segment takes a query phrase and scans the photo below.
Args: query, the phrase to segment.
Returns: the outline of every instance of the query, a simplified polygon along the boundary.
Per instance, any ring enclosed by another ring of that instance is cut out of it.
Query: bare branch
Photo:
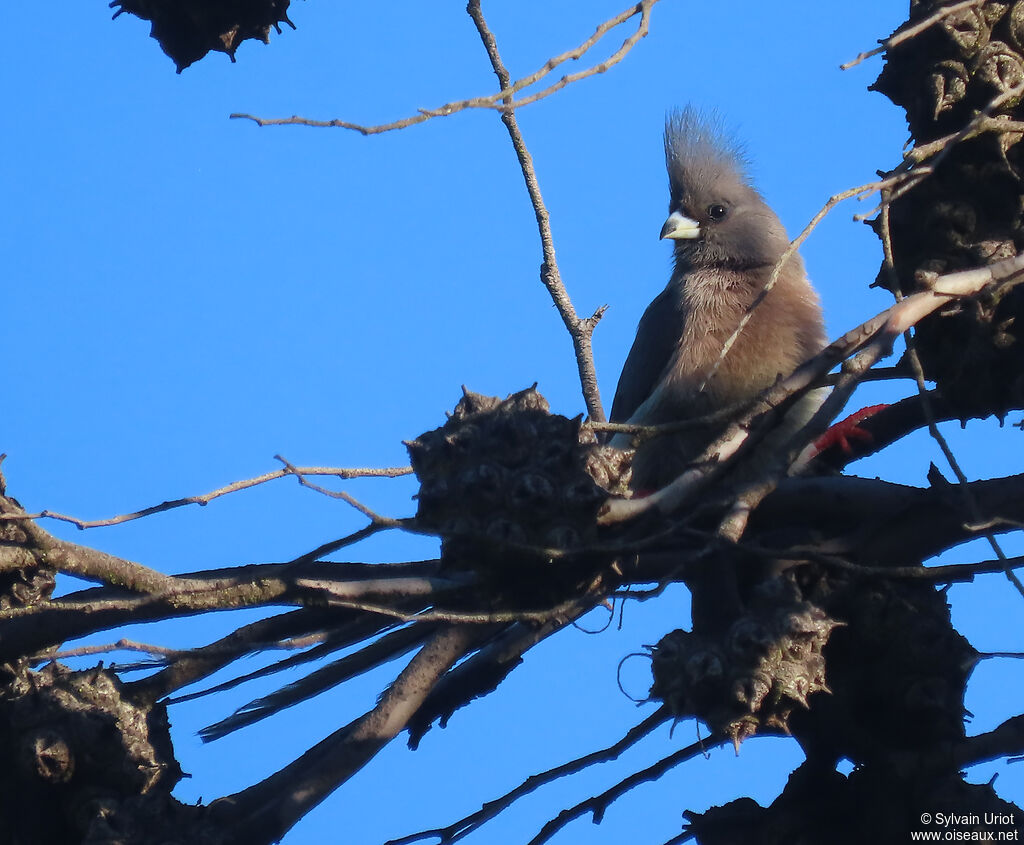
[[[643,0],[599,25],[592,36],[573,49],[547,60],[543,66],[534,72],[514,82],[508,82],[500,93],[450,102],[432,109],[420,109],[417,114],[385,124],[368,126],[340,120],[316,120],[296,116],[274,119],[262,118],[246,113],[232,113],[228,118],[251,120],[259,126],[282,125],[299,125],[324,128],[340,128],[355,131],[365,136],[403,129],[439,117],[446,117],[464,110],[484,108],[504,111],[532,104],[575,82],[605,72],[621,61],[640,40],[648,34],[651,9],[659,0]],[[513,95],[537,83],[566,61],[580,59],[611,30],[638,14],[642,17],[637,30],[607,59],[581,71],[563,76],[559,81],[540,91],[517,100],[512,99]]]
[[[937,444],[958,481],[957,490],[964,500],[974,523],[982,523],[982,515],[967,478],[947,441],[938,428],[934,411],[929,400],[924,371],[916,346],[916,340],[908,328],[903,335],[907,351],[906,356],[917,385],[918,393],[922,400],[922,408],[930,435]],[[890,277],[894,286],[893,292],[899,302],[903,299],[902,291],[895,273],[888,213],[882,219],[885,264],[891,270]],[[990,530],[982,529],[986,539],[998,558],[1005,562],[1004,571],[1007,578],[1020,594],[1024,597],[1024,585],[1014,572],[1003,549]]]
[[[1024,556],[965,564],[956,564],[929,566],[865,566],[853,563],[834,556],[815,554],[814,550],[797,548],[789,550],[786,556],[811,558],[828,566],[853,572],[866,576],[925,581],[938,584],[965,582],[973,581],[977,574],[1004,574],[1007,567],[1014,569],[1024,568]],[[771,550],[770,555],[776,558],[780,557],[778,550]]]
[[[381,516],[349,494],[343,491],[333,491],[313,483],[308,480],[300,469],[294,466],[278,453],[274,457],[283,464],[288,472],[296,477],[301,485],[332,498],[339,499],[350,505],[371,520],[372,524],[387,528],[395,528],[404,526],[402,520]]]
[[[529,777],[519,786],[499,797],[485,803],[481,809],[445,827],[427,830],[389,841],[384,845],[406,845],[429,838],[438,837],[438,845],[449,845],[474,832],[521,798],[562,777],[573,774],[595,764],[616,760],[621,754],[670,718],[667,708],[661,707],[638,724],[631,728],[622,738],[612,745]]]
[[[236,841],[258,845],[275,842],[302,817],[366,764],[401,731],[437,681],[465,652],[491,632],[488,628],[453,626],[437,632],[407,665],[371,711],[323,740],[292,763],[255,785],[211,804],[210,812],[232,830]]]
[[[398,658],[422,644],[436,629],[431,625],[417,625],[398,629],[385,634],[375,641],[352,653],[321,667],[299,679],[242,706],[231,715],[200,730],[200,735],[204,742],[211,742],[319,694],[344,681],[373,669],[388,661]]]
[[[585,800],[561,812],[558,816],[547,823],[527,845],[539,845],[547,841],[567,824],[588,812],[593,814],[594,824],[600,823],[608,806],[624,794],[639,784],[655,780],[676,766],[698,755],[723,745],[727,740],[723,737],[712,734],[705,740],[700,740],[664,758],[653,765],[631,775],[606,791]]]
[[[0,513],[0,521],[13,521],[36,520],[46,518],[67,522],[81,529],[112,526],[191,504],[204,506],[216,498],[290,475],[307,476],[331,476],[343,479],[370,477],[382,477],[391,478],[412,474],[412,467],[367,468],[302,467],[293,467],[286,462],[286,468],[229,484],[204,494],[171,500],[138,511],[100,520],[85,520],[46,509],[37,513]]]
[[[24,547],[12,546],[0,547],[0,570],[6,569],[4,558],[10,553],[21,556],[27,551],[43,565],[87,579],[122,587],[136,592],[151,593],[162,592],[172,589],[183,582],[137,563],[86,547],[60,540],[52,536],[32,521],[20,506],[12,499],[0,495],[0,520],[20,520],[22,529],[27,536],[28,542]]]
[[[541,279],[548,291],[572,339],[583,393],[590,418],[598,422],[605,421],[593,359],[591,339],[593,332],[606,307],[599,308],[591,317],[584,319],[579,318],[562,281],[558,268],[548,212],[544,204],[533,162],[515,117],[509,73],[502,62],[494,35],[489,29],[483,16],[479,0],[470,0],[467,9],[477,28],[500,84],[503,107],[500,117],[508,132],[517,155],[535,213],[542,245],[543,259],[541,267]],[[647,20],[651,4],[650,0],[645,0],[635,10],[642,10],[643,20]]]
[[[952,756],[957,767],[965,767],[997,758],[1024,754],[1024,715],[1017,715],[1005,721],[994,729],[986,733],[967,738],[959,743],[953,750]],[[943,756],[943,749],[936,749],[934,754],[937,758]]]
[[[931,16],[915,24],[902,26],[889,38],[881,42],[879,47],[859,54],[855,59],[841,65],[840,70],[847,70],[859,64],[868,58],[890,49],[912,38],[948,16],[964,9],[981,5],[984,0],[961,0],[963,1],[942,8]]]
[[[132,695],[138,699],[152,702],[212,674],[243,656],[267,648],[290,647],[290,642],[298,645],[301,638],[315,636],[315,632],[324,631],[317,639],[339,648],[373,635],[391,624],[390,620],[366,615],[348,615],[319,608],[301,608],[262,619],[241,627],[211,644],[185,652],[160,672],[131,683]],[[249,679],[272,673],[277,667],[286,668],[290,663],[285,660],[240,676],[210,689],[178,698],[183,701],[220,689],[229,689]],[[316,647],[289,659],[316,656]]]
[[[102,645],[86,646],[54,652],[45,656],[50,660],[65,660],[71,658],[101,654],[117,651],[132,651],[169,658],[173,658],[185,653],[183,650],[142,643],[122,638],[116,642]]]

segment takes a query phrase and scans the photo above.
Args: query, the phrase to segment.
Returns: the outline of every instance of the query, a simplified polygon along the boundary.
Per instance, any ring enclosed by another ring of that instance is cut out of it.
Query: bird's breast
[[[779,289],[773,290],[754,311],[724,357],[723,350],[736,331],[761,289],[759,274],[722,268],[708,268],[689,272],[682,287],[681,311],[684,324],[668,377],[677,384],[676,392],[692,394],[703,386],[707,404],[717,407],[747,400],[772,384],[780,374],[789,373],[801,360],[790,321],[778,318]]]

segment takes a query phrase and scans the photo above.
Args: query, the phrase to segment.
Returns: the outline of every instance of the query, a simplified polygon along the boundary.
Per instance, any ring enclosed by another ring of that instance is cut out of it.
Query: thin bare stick
[[[931,175],[958,144],[985,132],[1021,132],[1018,122],[997,120],[991,117],[992,111],[1024,93],[1024,82],[995,97],[962,128],[956,132],[923,145],[915,147],[905,153],[903,162],[886,176],[877,186],[882,193],[887,189],[892,189],[880,205],[869,211],[855,215],[853,220],[864,221],[881,209],[885,202],[890,203],[903,196]],[[927,164],[921,163],[935,157]]]
[[[543,201],[534,165],[515,117],[510,86],[510,76],[501,59],[495,37],[489,29],[483,16],[479,0],[470,0],[467,10],[475,24],[500,84],[502,97],[506,107],[500,116],[507,130],[517,155],[534,210],[542,245],[543,261],[541,268],[541,280],[547,289],[572,339],[584,398],[590,418],[598,422],[605,421],[593,359],[591,340],[593,331],[607,307],[600,307],[591,317],[584,319],[579,318],[563,283],[558,269],[548,211]],[[648,16],[651,3],[646,0],[636,8]]]
[[[624,794],[639,784],[655,780],[671,769],[697,755],[702,754],[725,743],[726,738],[713,734],[705,740],[699,740],[650,766],[631,775],[606,791],[585,800],[561,812],[558,816],[547,823],[527,845],[539,845],[546,842],[567,824],[588,812],[592,813],[594,824],[600,823],[608,806]]]
[[[596,38],[605,31],[618,24],[638,13],[642,16],[636,31],[626,39],[617,51],[604,61],[582,71],[564,76],[557,82],[537,93],[506,103],[503,99],[501,107],[497,105],[493,107],[506,110],[529,105],[552,94],[568,85],[593,75],[605,72],[622,60],[628,53],[649,31],[650,13],[653,6],[659,0],[642,0],[636,6],[632,7],[599,27],[592,39],[596,42]]]
[[[575,82],[605,72],[621,61],[640,40],[648,34],[650,10],[658,0],[643,0],[599,25],[593,35],[576,47],[546,61],[542,67],[530,74],[505,86],[500,93],[450,102],[432,109],[419,109],[417,114],[385,124],[369,126],[341,120],[316,120],[296,116],[274,119],[262,118],[246,113],[232,113],[229,119],[246,119],[255,122],[258,126],[283,125],[300,125],[325,128],[340,128],[355,131],[365,136],[403,129],[439,117],[446,117],[467,109],[491,109],[502,111],[532,104]],[[605,60],[581,71],[563,76],[559,81],[540,91],[517,100],[509,97],[537,83],[566,61],[580,59],[611,30],[638,14],[642,17],[636,31],[623,42],[619,49]]]
[[[434,837],[438,837],[438,845],[451,845],[478,829],[521,798],[560,778],[580,771],[594,764],[616,760],[625,751],[666,721],[670,716],[664,705],[628,731],[622,738],[612,745],[539,773],[530,776],[517,787],[501,796],[485,803],[481,809],[445,827],[427,830],[389,841],[384,845],[404,845]]]
[[[973,522],[977,524],[982,523],[983,516],[976,500],[972,494],[969,482],[947,441],[938,428],[926,398],[923,403],[923,407],[929,432],[932,438],[936,442],[957,479],[957,489],[963,497]],[[1024,585],[1014,572],[1009,559],[991,530],[983,530],[983,534],[996,556],[1003,564],[1003,570],[1006,577],[1019,593],[1024,597]],[[926,394],[927,390],[922,366],[912,337],[908,331],[905,335],[909,360],[914,370],[920,393]]]
[[[714,424],[730,420],[749,405],[749,401],[742,403],[734,403],[711,413],[670,423],[651,425],[605,422],[589,422],[588,426],[595,432],[619,433],[636,435],[644,440],[694,429],[702,429]]]
[[[774,491],[793,463],[809,444],[826,431],[830,423],[845,405],[865,374],[872,365],[891,351],[892,338],[883,328],[876,337],[843,366],[841,377],[832,391],[807,423],[773,456],[773,460],[762,467],[755,478],[745,484],[720,524],[718,534],[721,538],[734,543],[738,542],[746,528],[750,516],[768,494]]]
[[[799,234],[791,241],[774,266],[767,282],[747,309],[736,328],[727,339],[713,365],[705,375],[699,390],[703,392],[752,318],[754,313],[777,283],[784,266],[818,225],[836,205],[852,197],[860,198],[876,189],[879,183],[870,183],[842,191],[830,197]]]
[[[163,593],[183,583],[183,579],[178,579],[137,563],[53,537],[30,518],[21,522],[21,530],[25,533],[27,540],[18,550],[28,553],[42,565],[50,567],[58,571],[142,593]],[[14,500],[0,495],[0,518],[10,518],[25,517],[24,512]]]
[[[382,695],[374,709],[330,735],[293,762],[254,786],[214,802],[209,811],[224,824],[230,824],[237,841],[260,843],[276,842],[301,818],[365,765],[404,728],[439,679],[488,632],[471,626],[452,626],[434,634]]]
[[[127,639],[121,639],[116,642],[108,644],[82,647],[55,652],[44,657],[49,660],[61,660],[78,657],[107,653],[115,651],[132,651],[147,654],[173,658],[185,653],[183,650],[142,643]]]
[[[984,0],[963,0],[963,2],[944,7],[931,16],[915,24],[908,26],[903,26],[887,39],[881,42],[879,47],[869,51],[860,53],[855,59],[840,65],[840,69],[845,71],[876,55],[912,38],[946,17],[964,9],[980,5]]]
[[[982,523],[982,514],[977,501],[973,495],[967,478],[947,441],[938,428],[934,411],[931,405],[922,364],[917,351],[915,338],[908,328],[903,334],[908,359],[922,402],[922,408],[930,436],[937,444],[958,481],[958,489],[974,523]],[[895,269],[889,215],[884,213],[881,221],[884,259],[893,287],[893,293],[898,302],[904,299]],[[982,529],[983,534],[999,560],[1003,562],[1003,572],[1020,594],[1024,597],[1024,585],[1014,572],[1008,558],[991,530]]]
[[[920,580],[935,583],[973,582],[974,576],[982,574],[1004,574],[1008,567],[1013,569],[1024,568],[1024,556],[965,564],[953,564],[930,566],[866,566],[854,563],[832,555],[823,555],[812,549],[793,548],[784,555],[787,559],[797,559],[810,558],[827,566],[852,572],[865,576],[911,580]],[[780,555],[777,550],[764,550],[763,555],[779,559]],[[748,546],[744,546],[745,551],[751,550]]]
[[[349,494],[343,491],[333,491],[309,481],[298,467],[294,466],[279,454],[275,454],[274,458],[284,464],[287,471],[296,477],[301,485],[332,498],[339,499],[350,505],[371,520],[372,524],[379,525],[383,527],[402,527],[402,521],[394,518],[381,516]]]
[[[376,614],[392,618],[400,622],[445,622],[457,624],[480,625],[524,621],[544,623],[576,608],[579,604],[579,598],[574,598],[548,608],[538,610],[514,609],[486,612],[454,611],[439,609],[409,612],[391,606],[341,597],[314,581],[307,583],[303,580],[301,585],[321,593],[327,605]],[[442,580],[440,585],[434,588],[435,592],[451,589],[452,583]],[[419,598],[431,595],[430,590],[417,589],[415,596]],[[401,598],[409,598],[409,594],[403,594]]]
[[[382,524],[372,522],[362,528],[344,537],[325,543],[293,560],[292,564],[302,564],[312,562],[341,549],[358,543],[388,528]],[[399,525],[398,528],[405,528],[405,525]]]
[[[47,518],[69,523],[81,529],[111,526],[192,504],[203,506],[219,497],[291,475],[308,476],[331,476],[343,479],[367,477],[382,477],[391,478],[412,474],[412,467],[366,468],[305,467],[292,467],[267,473],[256,477],[231,483],[204,494],[171,500],[133,512],[98,520],[85,520],[46,509],[36,513],[0,513],[0,521],[12,521],[35,520]]]

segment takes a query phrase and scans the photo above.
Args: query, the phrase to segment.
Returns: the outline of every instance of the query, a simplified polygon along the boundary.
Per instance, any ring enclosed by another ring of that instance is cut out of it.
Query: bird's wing
[[[652,394],[672,356],[682,332],[682,312],[668,286],[648,306],[639,324],[634,342],[622,370],[613,402],[610,419],[614,422],[627,422],[645,400]]]

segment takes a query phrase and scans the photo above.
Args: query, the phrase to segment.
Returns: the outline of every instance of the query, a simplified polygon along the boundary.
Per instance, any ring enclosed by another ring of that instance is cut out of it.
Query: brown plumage
[[[795,253],[784,266],[775,285],[758,307],[713,376],[704,384],[726,342],[765,285],[789,241],[782,224],[749,181],[739,150],[713,124],[690,109],[670,115],[664,137],[670,188],[670,215],[660,235],[674,241],[675,268],[667,286],[646,309],[621,375],[612,408],[611,421],[657,425],[701,416],[753,397],[818,352],[826,342],[819,300],[807,279],[802,260]],[[660,487],[675,478],[721,430],[709,427],[647,441],[638,450],[633,466],[634,488]],[[786,417],[790,431],[802,423],[822,399],[812,395]],[[621,436],[612,443],[626,445]]]

